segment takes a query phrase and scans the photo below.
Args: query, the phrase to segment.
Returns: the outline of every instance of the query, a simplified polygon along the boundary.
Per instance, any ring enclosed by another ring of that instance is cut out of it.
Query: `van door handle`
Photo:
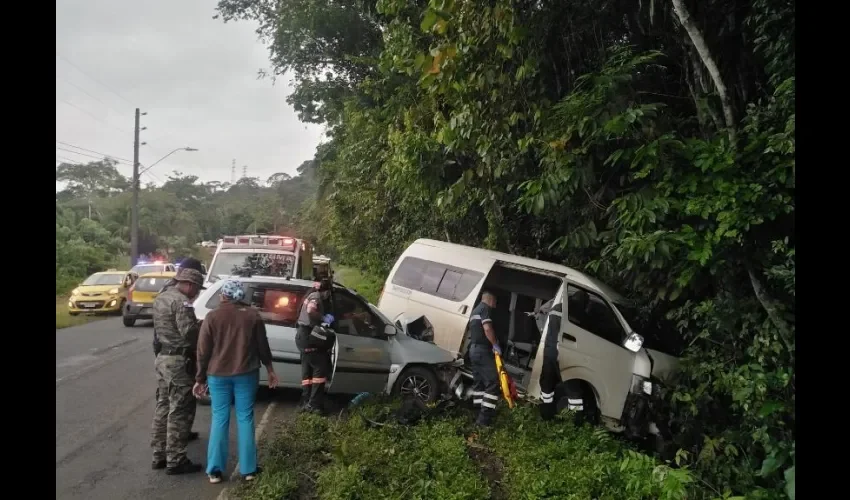
[[[460,307],[459,310],[461,314],[466,314],[466,313],[468,306],[466,305],[464,305]]]
[[[575,342],[577,341],[576,337],[572,335],[567,333],[563,333],[562,335],[562,339],[565,340],[572,341],[570,342]]]

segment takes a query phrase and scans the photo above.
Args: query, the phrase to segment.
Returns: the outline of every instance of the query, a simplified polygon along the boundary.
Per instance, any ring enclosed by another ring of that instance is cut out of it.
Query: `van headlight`
[[[636,333],[632,332],[626,339],[623,344],[626,349],[632,352],[636,352],[640,351],[644,341],[643,337]]]
[[[637,394],[641,394],[652,395],[653,389],[653,383],[649,380],[643,377],[637,375],[633,375],[632,385],[631,392]]]

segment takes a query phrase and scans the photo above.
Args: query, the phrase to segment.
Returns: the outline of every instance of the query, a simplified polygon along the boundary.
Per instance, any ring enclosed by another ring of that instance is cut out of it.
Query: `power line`
[[[61,80],[82,92],[86,95],[98,102],[108,109],[120,115],[120,113],[110,106],[102,101],[98,98],[87,91],[81,87],[75,84],[69,80],[57,74],[57,79]]]
[[[75,160],[70,159],[62,156],[57,155],[57,161],[73,164],[77,164],[79,163]]]
[[[68,105],[73,107],[89,116],[94,119],[104,124],[125,134],[129,134],[128,131],[115,126],[109,123],[104,120],[93,115],[84,109],[72,103],[61,98],[57,98],[57,100],[62,102]]]
[[[56,146],[56,149],[67,152],[96,159],[101,160],[108,159],[112,159],[119,163],[124,164],[128,163],[125,161],[119,161],[114,157],[107,155],[97,156],[68,149]],[[128,165],[132,166],[132,162]]]
[[[57,140],[56,142],[59,144],[77,149],[91,153],[99,154],[105,156],[120,160],[132,164],[132,161],[124,158],[118,157],[113,155],[109,155],[96,151],[77,146],[73,144],[68,143]]]
[[[89,79],[97,83],[122,100],[129,105],[132,106],[130,102],[118,93],[100,81],[96,79],[83,70],[68,59],[57,52],[56,55]]]

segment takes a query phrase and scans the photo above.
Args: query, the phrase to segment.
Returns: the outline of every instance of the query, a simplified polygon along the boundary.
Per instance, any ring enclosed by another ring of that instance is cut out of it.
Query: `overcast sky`
[[[254,23],[241,21],[228,23],[212,19],[216,0],[56,0],[56,149],[57,162],[71,160],[80,163],[100,159],[100,152],[132,162],[134,113],[136,107],[149,114],[142,117],[142,140],[148,144],[141,147],[140,164],[149,165],[177,147],[198,147],[198,152],[177,152],[142,176],[142,183],[161,182],[174,170],[198,176],[202,181],[230,181],[232,159],[236,160],[236,178],[242,177],[242,167],[247,165],[247,176],[265,179],[278,171],[295,175],[298,164],[311,158],[324,133],[320,127],[301,123],[284,98],[292,92],[288,79],[279,78],[274,87],[270,79],[257,80],[258,69],[269,69],[268,49],[256,38]],[[131,163],[118,165],[123,174],[131,176]]]

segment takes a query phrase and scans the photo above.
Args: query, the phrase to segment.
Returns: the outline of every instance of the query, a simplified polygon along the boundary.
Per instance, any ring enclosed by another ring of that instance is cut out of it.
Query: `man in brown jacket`
[[[256,446],[254,432],[254,406],[259,377],[259,370],[261,362],[267,369],[269,388],[277,387],[278,379],[273,367],[271,353],[263,320],[255,309],[240,303],[246,294],[242,285],[238,280],[227,280],[222,284],[220,306],[208,313],[202,325],[198,340],[196,381],[193,391],[197,398],[202,396],[207,384],[211,399],[212,419],[208,449],[207,473],[211,483],[219,483],[226,466],[228,451],[230,404],[234,401],[238,434],[238,457],[241,475],[247,480],[253,480],[258,472]]]

